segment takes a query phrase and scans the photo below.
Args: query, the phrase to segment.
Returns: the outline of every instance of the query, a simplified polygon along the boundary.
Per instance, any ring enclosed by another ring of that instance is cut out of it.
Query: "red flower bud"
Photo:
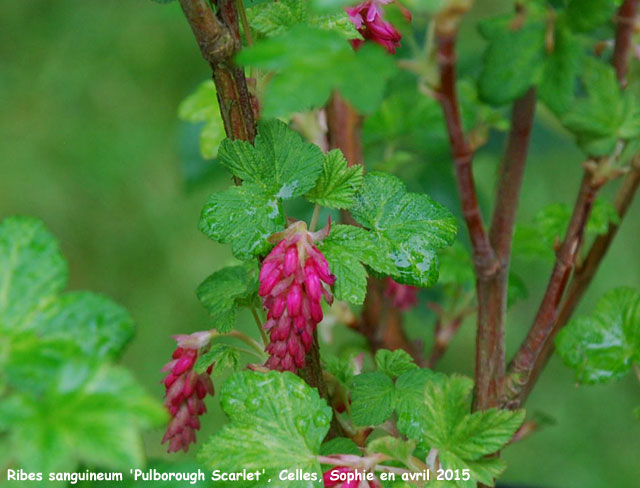
[[[312,347],[314,330],[323,317],[321,302],[323,295],[328,303],[334,299],[328,287],[335,283],[335,277],[330,272],[328,263],[322,254],[313,243],[314,239],[319,239],[329,232],[309,233],[304,222],[296,222],[280,234],[273,235],[280,241],[264,260],[260,274],[260,284],[259,293],[263,298],[263,305],[268,311],[268,319],[263,328],[269,332],[271,342],[265,350],[271,355],[266,364],[270,369],[295,371],[304,366],[306,355]]]
[[[401,35],[392,24],[384,20],[384,13],[382,5],[390,3],[393,0],[367,0],[351,8],[346,9],[351,21],[365,40],[370,40],[383,46],[389,53],[394,54],[396,49],[400,44]],[[350,42],[355,49],[359,47],[364,41],[360,39],[355,39]],[[404,17],[411,21],[411,13],[403,7],[401,7]]]
[[[169,443],[168,452],[175,452],[181,450],[188,451],[190,443],[196,442],[195,430],[199,430],[200,426],[199,416],[206,412],[206,407],[202,400],[207,394],[214,396],[214,388],[210,378],[212,367],[208,368],[206,373],[198,374],[192,369],[202,349],[208,345],[210,338],[210,332],[197,332],[190,335],[183,335],[175,336],[179,346],[172,354],[172,360],[161,369],[169,373],[163,381],[166,389],[165,398],[165,404],[172,418],[162,441]]]

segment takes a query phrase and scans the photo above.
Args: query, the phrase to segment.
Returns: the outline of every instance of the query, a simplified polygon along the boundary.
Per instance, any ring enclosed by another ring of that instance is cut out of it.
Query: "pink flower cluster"
[[[398,283],[389,276],[386,281],[386,285],[385,296],[389,297],[395,307],[401,310],[409,309],[417,305],[418,301],[417,293],[419,288],[409,285],[404,285]]]
[[[295,372],[305,364],[305,357],[311,348],[313,340],[313,334],[317,325],[323,318],[321,300],[323,296],[328,303],[332,303],[333,297],[328,287],[334,284],[336,278],[331,274],[326,259],[313,243],[329,234],[327,229],[314,233],[308,232],[305,222],[295,222],[284,231],[273,236],[272,240],[279,241],[263,262],[259,277],[260,283],[259,294],[263,299],[263,305],[268,311],[267,321],[263,328],[270,333],[270,343],[265,350],[271,355],[266,364],[270,369]]]
[[[327,471],[323,474],[324,488],[359,488],[365,486],[369,488],[380,488],[381,486],[377,480],[363,481],[355,476],[355,469],[348,467],[336,467]],[[354,475],[349,476],[350,472]],[[355,479],[346,479],[348,478],[357,478]]]
[[[392,0],[367,0],[353,7],[346,9],[351,21],[364,39],[373,41],[383,46],[389,53],[394,54],[396,49],[400,44],[401,34],[395,29],[393,25],[384,19],[384,13],[382,5],[391,3]],[[351,41],[353,48],[359,47],[364,41],[360,39],[355,39]],[[409,12],[403,10],[406,15],[410,16]]]
[[[194,365],[201,350],[210,342],[210,332],[197,332],[190,335],[180,335],[174,336],[178,344],[172,356],[172,360],[163,367],[162,372],[169,372],[163,381],[166,389],[165,398],[165,404],[172,418],[161,443],[169,442],[168,452],[176,452],[182,449],[187,453],[190,443],[196,443],[195,431],[200,429],[200,422],[198,417],[206,412],[206,407],[203,400],[206,395],[214,395],[214,389],[210,376],[212,367],[210,366],[206,373],[198,374],[193,370]]]

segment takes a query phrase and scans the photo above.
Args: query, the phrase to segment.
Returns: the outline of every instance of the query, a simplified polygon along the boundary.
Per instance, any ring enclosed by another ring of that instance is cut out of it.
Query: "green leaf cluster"
[[[452,486],[475,487],[477,483],[493,484],[493,480],[506,468],[503,460],[485,457],[496,452],[509,442],[524,420],[524,410],[517,411],[493,409],[471,413],[471,394],[474,383],[468,378],[456,375],[448,376],[425,369],[413,368],[407,369],[394,380],[382,371],[369,372],[353,377],[350,384],[352,404],[351,408],[353,421],[358,425],[377,425],[388,420],[395,411],[398,429],[408,438],[408,442],[392,438],[382,438],[371,442],[367,449],[373,452],[382,452],[402,461],[409,458],[416,446],[425,451],[437,448],[440,464],[445,469],[470,469],[471,480],[451,482]]]
[[[590,315],[573,319],[556,337],[556,348],[566,365],[575,370],[576,380],[581,383],[592,384],[618,379],[627,374],[633,363],[640,364],[640,294],[635,290],[623,287],[615,289],[605,294],[596,304],[593,311]]]
[[[367,44],[355,52],[339,33],[303,25],[296,25],[281,34],[259,41],[253,46],[240,52],[236,60],[243,65],[275,73],[267,87],[262,109],[265,117],[275,117],[323,106],[333,91],[338,90],[360,113],[368,113],[375,109],[382,99],[385,83],[395,70],[394,63],[381,47]]]
[[[426,195],[408,192],[402,182],[394,176],[377,172],[370,172],[365,176],[362,188],[355,196],[355,202],[351,209],[352,216],[363,228],[340,225],[335,226],[320,247],[337,278],[336,297],[355,303],[362,303],[366,292],[366,282],[367,272],[363,264],[376,273],[392,276],[398,282],[422,287],[434,285],[438,277],[438,262],[436,250],[451,245],[457,233],[457,222],[449,211]]]
[[[560,118],[565,127],[575,134],[578,144],[588,154],[596,156],[609,155],[613,153],[618,141],[636,138],[640,136],[640,98],[636,90],[621,90],[618,83],[614,69],[609,65],[594,58],[586,58],[582,64],[582,82],[587,96],[578,98],[566,112]]]
[[[317,390],[310,387],[300,378],[288,372],[282,373],[273,371],[266,374],[248,371],[244,371],[235,374],[226,381],[220,394],[222,409],[231,421],[208,440],[199,453],[199,460],[208,467],[232,473],[246,467],[247,471],[266,470],[261,480],[243,481],[246,488],[267,486],[267,479],[271,479],[269,486],[277,487],[309,488],[318,486],[318,481],[283,481],[278,476],[281,471],[286,469],[292,471],[300,469],[308,473],[315,473],[318,480],[322,480],[322,471],[317,459],[323,439],[328,431],[332,414],[324,400],[319,397]],[[220,482],[220,486],[235,486],[233,482]]]
[[[581,37],[611,20],[615,11],[615,0],[571,0],[565,5],[555,5],[552,14],[546,5],[529,2],[526,7],[526,14],[502,15],[486,20],[480,24],[480,32],[488,43],[478,84],[482,97],[490,103],[501,105],[512,101],[521,96],[532,86],[538,86],[538,93],[543,102],[555,113],[560,114],[573,107],[572,102],[575,96],[578,77],[585,58]],[[588,63],[593,58],[586,58]]]
[[[552,260],[555,256],[554,249],[556,244],[564,238],[571,216],[571,207],[566,204],[556,203],[547,206],[540,210],[534,217],[531,225],[517,225],[514,237],[514,253],[517,257]],[[618,224],[620,220],[615,208],[609,201],[602,198],[596,198],[586,228],[587,234],[592,235],[602,234],[607,232],[610,224]]]
[[[0,335],[3,339],[0,348],[0,434],[8,438],[14,461],[27,471],[74,471],[81,464],[124,469],[144,462],[140,430],[164,421],[165,414],[162,408],[144,392],[127,371],[113,364],[133,334],[133,321],[125,310],[105,297],[87,292],[63,292],[67,284],[67,266],[55,240],[40,221],[25,217],[11,217],[0,222]]]

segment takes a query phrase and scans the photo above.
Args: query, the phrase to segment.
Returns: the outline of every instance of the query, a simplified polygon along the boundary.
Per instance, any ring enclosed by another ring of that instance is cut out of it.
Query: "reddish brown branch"
[[[506,407],[516,408],[522,404],[526,397],[528,391],[533,369],[551,336],[552,331],[557,319],[560,303],[572,272],[583,238],[586,226],[597,192],[604,182],[600,178],[595,178],[593,172],[587,169],[583,177],[571,219],[563,242],[558,251],[555,264],[546,290],[534,322],[524,342],[516,353],[509,367],[509,374],[505,382],[503,394],[503,402]]]
[[[464,133],[456,88],[456,52],[455,48],[456,36],[455,30],[445,29],[436,31],[437,56],[440,73],[440,86],[438,92],[438,98],[442,107],[451,148],[462,212],[471,241],[474,266],[477,278],[478,314],[476,345],[474,409],[488,408],[497,404],[499,389],[503,378],[505,365],[504,354],[504,299],[501,295],[502,285],[498,277],[500,265],[491,246],[480,211],[472,169],[473,150]]]
[[[364,165],[363,160],[361,142],[361,133],[362,117],[341,97],[339,93],[334,92],[326,107],[327,125],[329,129],[328,134],[330,148],[339,148],[344,154],[349,166],[356,165]]]
[[[190,25],[204,58],[211,67],[226,133],[229,138],[253,141],[256,134],[256,128],[254,108],[243,69],[235,65],[232,60],[233,55],[241,48],[236,5],[236,0],[217,0],[218,12],[216,16],[209,6],[207,0],[180,0],[181,7]]]
[[[532,87],[522,97],[515,101],[512,111],[511,126],[504,157],[501,164],[498,182],[496,203],[490,230],[490,242],[502,265],[507,267],[510,260],[511,248],[513,233],[528,150],[535,112],[536,98],[536,89]]]
[[[629,57],[629,53],[633,40],[632,40],[635,19],[638,9],[638,0],[625,0],[620,7],[618,11],[617,18],[618,25],[616,30],[615,43],[612,63],[616,71],[619,82],[623,88],[626,84],[626,76],[628,69]]]
[[[525,340],[510,364],[502,395],[503,406],[514,408],[521,406],[524,402],[553,351],[553,340],[557,333],[568,321],[592,279],[617,232],[618,225],[610,224],[608,232],[596,239],[583,263],[577,267],[562,304],[563,297],[576,263],[576,259],[581,246],[584,230],[598,189],[615,174],[610,169],[599,176],[587,168],[565,239],[558,253],[556,262],[546,292],[535,320]],[[638,0],[625,0],[618,12],[616,37],[612,64],[616,71],[620,85],[624,89],[634,20],[637,12]],[[622,219],[626,212],[637,190],[640,177],[636,159],[629,174],[623,183],[616,199],[615,205]]]
[[[595,239],[584,260],[577,265],[567,291],[555,324],[542,352],[532,368],[532,374],[527,386],[527,391],[531,390],[554,351],[554,339],[557,334],[568,322],[592,281],[599,267],[619,229],[619,224],[610,223],[606,233],[600,235]],[[640,156],[634,163],[631,170],[623,180],[615,198],[614,205],[621,222],[627,212],[640,185]]]
[[[438,99],[442,107],[450,143],[463,215],[470,235],[474,257],[474,261],[480,274],[490,274],[495,265],[495,257],[490,245],[479,206],[472,168],[473,151],[464,133],[456,87],[456,53],[455,46],[456,38],[455,33],[442,33],[437,35],[437,53],[440,72],[440,86],[438,92]]]

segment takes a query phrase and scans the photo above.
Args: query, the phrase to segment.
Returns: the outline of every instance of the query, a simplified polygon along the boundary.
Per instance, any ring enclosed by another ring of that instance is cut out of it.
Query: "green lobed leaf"
[[[339,33],[301,25],[296,25],[282,34],[272,38],[258,41],[253,47],[241,51],[236,58],[239,63],[276,73],[267,88],[263,108],[266,117],[275,117],[322,106],[326,103],[333,90],[337,90],[362,113],[371,112],[381,101],[386,80],[392,75],[395,68],[392,59],[378,46],[365,45],[356,53]]]
[[[310,488],[318,485],[315,481],[281,481],[278,476],[283,469],[293,471],[297,469],[316,475],[319,481],[323,478],[317,458],[322,441],[328,431],[331,418],[331,410],[319,396],[317,390],[310,387],[301,379],[290,373],[270,372],[266,374],[248,371],[244,371],[235,374],[224,383],[221,394],[221,405],[230,422],[208,440],[199,453],[199,460],[208,467],[226,472],[265,470],[265,475],[258,481],[243,481],[245,488],[265,486],[270,477],[272,487]],[[225,483],[221,482],[221,486],[234,485],[234,482]]]
[[[196,291],[198,298],[208,311],[215,328],[224,333],[229,331],[234,327],[237,307],[244,305],[250,306],[257,300],[258,280],[258,269],[256,260],[241,265],[226,267],[215,272],[199,285]]]
[[[586,153],[596,156],[612,154],[618,139],[631,139],[640,135],[640,103],[635,92],[629,90],[622,93],[618,84],[615,72],[611,66],[593,57],[585,57],[582,66],[582,80],[587,96],[579,98],[561,118],[563,124],[576,135],[578,143]]]
[[[314,186],[322,170],[323,155],[318,146],[303,141],[300,135],[278,119],[261,123],[258,127],[258,134],[253,145],[246,141],[226,139],[222,144],[219,151],[220,162],[239,178],[262,188],[265,194],[285,200],[304,194]]]
[[[321,174],[316,183],[315,187],[310,190],[305,196],[307,200],[325,207],[343,209],[349,209],[353,203],[354,196],[361,186],[363,179],[363,167],[359,165],[349,167],[347,162],[342,153],[339,149],[334,149],[325,155]]]
[[[564,238],[571,216],[571,209],[567,204],[555,203],[546,206],[535,214],[532,226],[517,225],[514,237],[514,254],[519,257],[553,259],[555,245]],[[607,232],[610,224],[617,224],[620,220],[616,210],[612,203],[602,198],[596,198],[586,228],[587,233],[594,234],[601,234]]]
[[[371,234],[364,229],[354,226],[337,224],[333,226],[329,236],[319,244],[319,248],[327,260],[331,271],[337,277],[334,292],[337,300],[344,300],[354,304],[362,304],[366,295],[367,273],[361,262],[372,265],[377,269],[385,267],[391,272],[391,268],[387,262],[383,260],[378,248],[372,239]]]
[[[264,192],[263,188],[254,183],[246,182],[241,186],[236,186],[222,192],[214,193],[209,199],[202,212],[199,226],[201,231],[210,238],[221,243],[231,243],[234,255],[241,260],[249,260],[254,256],[266,253],[271,247],[267,239],[274,233],[283,229],[285,225],[285,220],[281,210],[279,201],[274,197]]]
[[[368,442],[366,450],[368,454],[375,453],[380,453],[388,456],[392,459],[397,460],[407,465],[408,461],[412,456],[416,446],[415,441],[407,441],[391,436],[383,436]]]
[[[566,12],[566,14],[570,27],[577,32],[586,32],[590,31],[612,19],[616,8],[616,2],[612,0],[569,0]]]
[[[366,228],[370,229],[374,244],[380,250],[376,263],[367,263],[379,272],[388,272],[398,282],[422,287],[435,285],[438,277],[438,262],[435,250],[451,245],[457,233],[457,222],[449,211],[426,195],[407,192],[403,182],[394,176],[377,172],[371,172],[366,175],[362,189],[356,194],[355,203],[351,210],[354,219]],[[385,265],[379,269],[374,265],[379,261]],[[393,265],[390,271],[388,265]]]
[[[0,329],[8,329],[19,328],[31,313],[44,306],[66,287],[67,281],[67,266],[55,240],[41,221],[28,217],[9,217],[0,222]]]
[[[581,61],[583,54],[579,39],[571,33],[569,29],[562,23],[555,27],[553,50],[547,57],[545,62],[541,81],[539,85],[539,95],[542,101],[555,113],[560,114],[569,108],[573,100]]]
[[[320,454],[324,456],[328,456],[338,454],[342,454],[361,455],[361,450],[351,439],[343,437],[338,437],[330,440],[321,445]]]
[[[376,352],[375,357],[376,366],[379,371],[393,378],[397,377],[408,371],[418,368],[413,359],[406,351],[399,349],[392,351],[385,349],[381,349]]]
[[[210,366],[213,366],[213,371],[218,372],[221,370],[228,369],[237,370],[239,363],[239,351],[235,348],[227,344],[219,343],[212,345],[210,349],[199,357],[194,367],[196,373],[201,374],[205,372]]]
[[[488,32],[491,38],[483,59],[483,67],[478,83],[481,97],[489,103],[500,105],[512,101],[521,96],[536,82],[543,65],[544,57],[544,46],[546,26],[543,20],[532,20],[514,30],[511,23],[497,24],[492,25],[491,30],[485,27],[485,36]]]
[[[349,359],[341,358],[334,356],[329,356],[323,355],[323,360],[325,369],[338,380],[341,384],[346,385],[351,379],[355,375],[355,371],[353,361]]]
[[[141,428],[163,424],[166,420],[166,413],[159,403],[144,393],[125,369],[104,364],[100,365],[72,361],[66,362],[44,396],[36,398],[26,394],[15,393],[0,401],[0,426],[9,425],[15,461],[26,471],[75,471],[80,463],[124,470],[132,466],[140,466],[144,461],[144,454],[140,432]]]
[[[220,113],[220,109],[215,86],[212,80],[206,80],[198,85],[195,91],[184,99],[180,104],[178,110],[178,117],[182,120],[193,123],[204,123],[200,131],[200,152],[205,159],[214,159],[217,157],[218,149],[226,135],[222,118]]]
[[[350,382],[351,396],[351,411],[353,420],[357,426],[373,426],[381,424],[389,418],[393,412],[395,404],[394,383],[386,374],[379,372],[368,372],[353,377]]]
[[[250,26],[261,35],[267,37],[272,37],[282,34],[295,25],[304,24],[327,30],[334,31],[340,34],[346,39],[362,38],[343,9],[326,12],[317,12],[307,0],[281,0],[277,2],[264,2],[247,9],[247,16]]]
[[[524,420],[524,410],[515,411],[491,409],[470,414],[473,383],[469,378],[455,375],[448,376],[421,373],[416,369],[400,377],[397,382],[397,408],[399,430],[410,438],[415,440],[424,448],[437,448],[441,454],[445,452],[466,462],[475,461],[502,448],[512,437]]]
[[[32,315],[25,327],[32,329],[41,337],[48,339],[60,339],[74,341],[86,355],[100,358],[104,357],[111,358],[117,357],[132,338],[134,333],[134,321],[126,310],[109,299],[100,295],[88,292],[81,291],[64,293],[50,302]]]
[[[577,382],[589,384],[598,383],[620,378],[628,373],[633,362],[640,362],[640,294],[633,289],[622,287],[608,292],[597,302],[591,315],[574,319],[559,333],[556,339],[556,347],[565,364],[575,370]]]
[[[421,411],[424,407],[424,398],[427,382],[434,381],[443,381],[445,377],[441,374],[428,369],[418,369],[409,371],[401,375],[396,381],[396,408],[398,429],[409,438],[416,440],[424,448],[422,429],[420,421]]]

